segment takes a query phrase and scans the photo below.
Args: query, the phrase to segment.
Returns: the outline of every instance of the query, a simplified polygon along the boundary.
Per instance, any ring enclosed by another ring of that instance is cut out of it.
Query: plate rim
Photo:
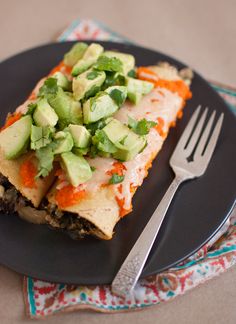
[[[102,44],[107,44],[108,46],[112,45],[124,46],[141,49],[145,51],[145,50],[154,52],[158,55],[162,55],[166,57],[167,60],[175,61],[177,65],[187,66],[186,64],[179,60],[158,50],[147,47],[136,45],[138,44],[116,42],[95,40],[81,40],[88,43],[96,42]],[[159,271],[148,272],[148,275],[152,275],[166,270],[176,265],[184,260],[193,254],[197,251],[209,241],[220,229],[225,223],[229,217],[233,210],[236,203],[236,200],[234,202],[224,219],[211,235],[211,236],[206,239],[202,244],[181,259],[171,264]],[[72,44],[78,41],[66,41],[64,42],[51,42],[42,44],[38,46],[34,46],[23,50],[6,58],[0,62],[0,66],[8,62],[8,61],[16,59],[19,56],[23,55],[28,52],[38,50],[46,47],[59,45],[63,43]],[[193,69],[195,75],[197,75],[206,86],[210,87],[212,91],[216,94],[221,101],[224,106],[230,114],[235,117],[235,116],[228,105],[211,86],[204,77]],[[5,263],[0,260],[0,264],[1,264],[20,273],[25,274],[25,271],[21,271],[14,269],[17,267],[12,267]],[[62,282],[58,277],[58,281],[54,276],[54,280],[48,279],[44,279],[39,277],[39,279],[44,280],[48,280],[54,282]],[[146,265],[140,278],[146,277],[145,271]],[[31,271],[26,271],[28,272],[27,276],[34,276],[34,273],[30,274]],[[70,282],[66,281],[70,284],[72,284],[75,282]]]

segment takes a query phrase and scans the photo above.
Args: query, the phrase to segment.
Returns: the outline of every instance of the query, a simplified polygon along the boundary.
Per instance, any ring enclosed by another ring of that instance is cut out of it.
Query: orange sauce
[[[165,137],[165,134],[163,130],[164,122],[164,120],[160,117],[158,117],[157,120],[157,125],[155,127],[156,131],[160,134],[159,135],[163,137],[164,135]]]
[[[63,72],[67,72],[65,73],[70,74],[72,70],[72,67],[65,65],[65,64],[62,60],[58,65],[51,70],[49,74],[50,75],[54,74],[54,73],[59,71]]]
[[[68,185],[56,191],[55,198],[60,209],[61,208],[65,208],[79,203],[86,195],[86,194],[85,190],[79,190],[71,185]]]
[[[0,129],[3,130],[6,128],[10,126],[20,119],[22,115],[21,113],[12,113],[14,114],[9,114],[6,120],[5,125]]]
[[[118,162],[114,162],[113,165],[113,169],[106,172],[106,174],[113,176],[111,175],[116,174],[118,174],[116,175],[123,176],[124,174],[124,170],[126,170],[126,168],[124,164],[120,162],[116,161]]]
[[[30,188],[34,188],[38,187],[36,185],[35,177],[37,174],[37,168],[31,158],[26,160],[21,164],[20,169],[20,174],[22,183],[24,187]]]
[[[149,69],[144,67],[139,67],[137,70],[137,75],[138,79],[144,80],[147,81],[154,83],[155,87],[158,87],[167,89],[172,92],[176,93],[177,92],[179,96],[185,100],[192,98],[192,94],[189,88],[183,80],[168,80],[160,79],[156,73]]]

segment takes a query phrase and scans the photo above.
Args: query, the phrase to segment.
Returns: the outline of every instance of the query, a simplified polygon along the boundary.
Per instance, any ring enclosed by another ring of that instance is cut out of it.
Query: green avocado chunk
[[[71,135],[68,131],[66,132],[61,131],[57,133],[54,135],[55,140],[53,144],[55,145],[53,149],[54,154],[58,154],[71,151],[73,147],[74,144],[73,139]]]
[[[125,101],[127,96],[127,87],[125,86],[110,86],[112,87],[108,87],[105,91],[106,94],[107,92],[110,96],[115,102],[118,106],[119,107],[121,107]]]
[[[4,153],[6,158],[9,159],[14,159],[16,158],[25,152],[29,143],[30,136],[32,123],[32,119],[30,115],[28,115],[23,117],[10,126],[0,132],[0,146]]]
[[[89,70],[81,74],[75,78],[73,78],[72,88],[73,90],[74,97],[76,100],[80,100],[84,98],[84,97],[92,88],[101,86],[105,80],[106,76],[105,72],[101,71],[96,71],[92,69],[89,69]]]
[[[34,112],[33,117],[34,120],[36,125],[41,127],[48,126],[54,127],[57,123],[58,121],[58,117],[53,108],[51,107],[46,98],[42,98],[44,99],[40,99],[37,103],[37,106]]]
[[[96,97],[92,98],[91,98],[84,103],[83,108],[84,123],[87,124],[95,122],[105,117],[109,117],[110,116],[117,111],[119,107],[118,106],[108,94],[104,93],[99,93]]]
[[[97,61],[98,57],[102,54],[103,50],[104,50],[102,46],[98,44],[92,43],[87,49],[84,54],[82,58],[78,60],[78,61],[74,66],[72,70],[72,75],[75,76],[79,75],[80,74],[88,69]]]
[[[133,104],[138,104],[142,97],[142,96],[147,94],[152,90],[154,86],[153,83],[146,81],[144,81],[128,77],[126,79],[127,92],[128,91],[127,95],[131,102],[135,103]]]
[[[71,83],[63,73],[59,71],[56,72],[51,76],[57,80],[57,85],[63,89],[64,90],[69,90],[67,91],[71,90]]]
[[[69,127],[70,132],[72,136],[74,142],[74,146],[77,148],[84,148],[88,147],[91,141],[91,136],[89,132],[84,126],[80,125],[74,125],[70,124]]]
[[[136,135],[135,133],[131,132],[130,132],[126,138],[124,140],[122,144],[120,143],[116,143],[116,147],[119,149],[113,154],[113,157],[119,160],[123,161],[127,161],[131,160],[139,153],[144,149],[146,145],[146,141],[145,137]]]
[[[89,180],[92,176],[92,172],[90,167],[87,161],[81,156],[76,155],[72,152],[68,152],[66,153],[61,154],[62,162],[62,166],[65,171],[66,171],[68,178],[71,184],[75,187]]]
[[[130,129],[125,125],[116,119],[114,118],[110,118],[110,120],[108,120],[108,124],[102,129],[108,137],[111,142],[115,144],[120,142],[126,137],[127,137],[130,132]]]
[[[87,155],[89,151],[89,147],[83,148],[78,148],[74,147],[72,150],[72,151],[75,155],[79,155],[79,156],[83,155]]]
[[[31,127],[30,148],[34,150],[37,150],[41,148],[46,146],[51,143],[52,139],[52,135],[55,131],[55,128],[47,126],[45,127],[41,127],[32,125]]]
[[[71,67],[75,65],[78,61],[78,60],[82,58],[85,52],[88,47],[88,46],[86,43],[80,42],[72,46],[72,47],[69,52],[64,55],[64,62],[66,65]]]
[[[134,69],[135,63],[135,59],[133,55],[129,54],[112,51],[106,51],[102,54],[107,57],[112,58],[114,57],[119,59],[123,64],[123,74],[126,75],[130,70]]]
[[[113,153],[113,157],[119,160],[125,161],[132,160],[138,153],[142,151],[146,144],[146,139],[144,136],[140,136],[131,131],[127,126],[123,124],[119,121],[113,118],[111,118],[109,123],[102,129],[112,143],[116,146],[117,150]]]
[[[59,125],[62,130],[65,127],[70,124],[82,124],[82,113],[81,104],[77,101],[74,100],[71,94],[65,92],[60,88],[59,87],[57,94],[53,97],[49,99],[49,102],[51,106],[52,106],[59,118]]]

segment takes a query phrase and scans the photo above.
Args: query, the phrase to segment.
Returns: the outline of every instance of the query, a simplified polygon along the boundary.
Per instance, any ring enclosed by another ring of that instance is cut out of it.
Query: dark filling
[[[0,212],[2,212],[8,214],[16,212],[16,206],[20,207],[31,206],[32,206],[31,202],[21,195],[15,188],[8,180],[6,177],[4,177],[0,172],[0,184],[4,189],[4,193],[2,197],[0,197]]]
[[[59,210],[56,205],[49,204],[45,199],[42,203],[39,209],[47,211],[46,221],[50,228],[56,229],[67,233],[71,238],[75,239],[79,239],[83,238],[87,235],[93,234],[96,228],[94,225],[85,219],[75,214],[67,212],[63,212]],[[28,206],[33,207],[30,201],[21,195],[21,193],[15,189],[15,187],[9,182],[7,178],[0,173],[0,185],[4,187],[4,193],[2,197],[0,197],[0,212],[7,214],[11,214],[15,212],[21,208]]]
[[[48,216],[47,214],[46,220],[49,225],[55,229],[61,230],[66,232],[71,238],[76,239],[80,239],[85,237],[85,236],[93,234],[96,229],[96,227],[91,223],[85,219],[81,217],[80,217],[76,214],[68,212],[64,212],[58,209],[56,205],[50,204],[49,205],[46,201],[47,205],[46,208],[48,212]]]

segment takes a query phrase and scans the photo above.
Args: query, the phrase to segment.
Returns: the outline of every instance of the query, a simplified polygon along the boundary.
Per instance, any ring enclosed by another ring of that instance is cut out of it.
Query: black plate
[[[34,225],[23,221],[15,215],[0,215],[0,263],[23,274],[50,281],[77,284],[99,284],[110,283],[162,197],[168,186],[173,178],[173,174],[168,163],[171,154],[183,130],[195,108],[200,104],[208,106],[210,110],[216,109],[218,114],[224,111],[225,117],[222,132],[212,159],[206,173],[201,178],[184,183],[177,193],[171,206],[143,272],[142,276],[150,275],[164,270],[176,264],[190,255],[204,244],[216,233],[226,220],[234,203],[235,195],[236,164],[235,157],[235,144],[236,132],[234,116],[223,101],[201,76],[195,74],[192,86],[193,98],[188,102],[184,112],[184,117],[170,133],[161,152],[155,160],[147,178],[135,195],[133,212],[116,225],[114,238],[110,241],[101,241],[91,238],[80,241],[74,241],[64,234],[50,230],[45,226]],[[64,53],[71,47],[72,42],[47,45],[32,49],[17,55],[5,61],[0,64],[0,75],[1,93],[0,97],[1,117],[2,124],[8,111],[13,111],[27,97],[37,81],[48,73],[61,59]],[[114,49],[135,54],[137,65],[145,65],[154,64],[160,61],[167,61],[182,69],[183,64],[171,58],[152,50],[130,45],[106,42],[100,42],[106,49]]]

